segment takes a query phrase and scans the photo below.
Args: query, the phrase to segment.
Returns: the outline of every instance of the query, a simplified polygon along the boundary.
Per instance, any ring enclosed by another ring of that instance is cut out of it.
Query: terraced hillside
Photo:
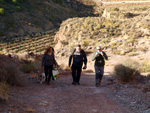
[[[73,17],[77,15],[77,12],[72,8],[61,0],[18,0],[0,0],[0,38],[5,36],[8,37],[21,36],[31,34],[35,32],[41,32],[52,29],[59,26],[62,21],[68,18],[69,18]]]
[[[51,30],[51,31],[40,34],[36,34],[32,36],[29,36],[17,38],[7,38],[1,41],[0,46],[0,50],[2,54],[15,53],[20,53],[29,52],[40,53],[44,51],[45,49],[45,47],[50,46],[54,46],[55,42],[54,44],[54,36],[56,31],[55,30]]]

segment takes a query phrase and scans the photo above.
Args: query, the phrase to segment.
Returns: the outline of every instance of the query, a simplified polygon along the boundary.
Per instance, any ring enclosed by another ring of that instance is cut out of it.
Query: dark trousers
[[[52,76],[53,65],[49,65],[51,66],[44,66],[45,76],[45,82],[48,83],[49,83]]]
[[[74,66],[72,66],[72,74],[73,82],[79,83],[82,69],[82,67]]]
[[[104,73],[104,66],[99,67],[95,65],[94,68],[95,66],[95,71],[96,75],[95,76],[96,84],[100,83],[98,82],[101,81]]]

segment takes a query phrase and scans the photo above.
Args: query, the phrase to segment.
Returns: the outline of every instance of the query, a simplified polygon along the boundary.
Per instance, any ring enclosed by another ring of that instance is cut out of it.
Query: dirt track
[[[55,81],[52,81],[50,85],[36,83],[38,82],[34,80],[29,80],[28,86],[24,87],[13,87],[13,88],[10,94],[9,105],[3,105],[0,109],[0,111],[4,113],[8,113],[8,111],[13,111],[10,113],[26,113],[30,111],[37,113],[126,113],[128,112],[124,111],[122,107],[115,102],[112,98],[108,97],[107,98],[107,94],[112,92],[105,91],[105,87],[107,87],[108,86],[104,84],[103,83],[101,87],[97,88],[94,85],[94,78],[93,73],[86,75],[82,75],[80,83],[81,83],[81,85],[77,85],[75,86],[71,84],[72,80],[71,76],[62,75],[62,77]]]

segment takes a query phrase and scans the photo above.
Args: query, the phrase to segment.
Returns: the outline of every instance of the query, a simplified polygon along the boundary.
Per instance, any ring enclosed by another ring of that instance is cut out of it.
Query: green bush
[[[58,3],[62,3],[62,0],[52,0],[53,2]]]
[[[140,72],[137,67],[139,67],[139,64],[137,62],[127,59],[129,60],[126,60],[123,64],[119,64],[115,66],[114,71],[118,80],[122,82],[129,82],[135,80],[136,80],[136,79],[140,74]]]
[[[17,0],[12,0],[12,2],[16,4],[17,2]]]
[[[15,6],[16,11],[20,11],[21,9],[21,7],[19,6]]]
[[[5,13],[5,12],[4,8],[0,8],[0,15],[4,15]]]
[[[49,16],[49,21],[52,21],[53,20],[53,16]]]

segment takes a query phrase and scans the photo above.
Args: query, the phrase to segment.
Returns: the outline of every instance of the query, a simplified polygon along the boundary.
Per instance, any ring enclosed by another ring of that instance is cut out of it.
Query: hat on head
[[[102,47],[101,46],[97,46],[97,50],[101,49]]]

